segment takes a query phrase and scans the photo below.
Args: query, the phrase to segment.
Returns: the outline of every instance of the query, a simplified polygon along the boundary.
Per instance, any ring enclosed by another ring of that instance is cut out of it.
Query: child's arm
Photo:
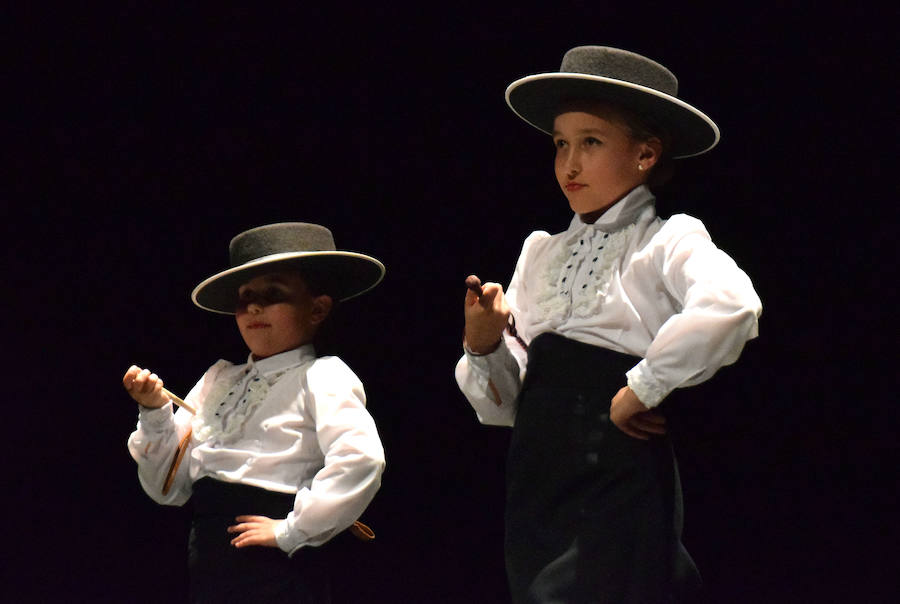
[[[460,389],[475,411],[480,422],[489,425],[511,426],[514,421],[516,408],[515,403],[516,396],[521,386],[521,368],[519,362],[512,353],[507,341],[510,337],[504,331],[511,315],[507,297],[499,284],[487,283],[482,286],[480,280],[472,275],[466,279],[467,290],[464,305],[466,324],[464,335],[464,355],[457,364],[455,374]]]
[[[163,381],[149,370],[131,366],[123,377],[123,385],[128,393],[141,406],[137,429],[130,436],[128,442],[129,451],[138,465],[138,475],[144,491],[158,503],[170,505],[182,505],[190,497],[190,490],[184,486],[189,482],[185,463],[179,469],[174,487],[165,496],[162,492],[162,487],[181,438],[186,434],[190,426],[189,414],[182,410],[173,415],[170,400],[163,387]]]
[[[480,422],[489,425],[510,426],[514,424],[517,409],[516,399],[520,390],[527,362],[526,343],[504,329],[512,316],[516,319],[520,335],[525,338],[528,325],[528,310],[524,300],[525,277],[529,269],[529,259],[550,235],[544,231],[535,231],[525,240],[512,278],[506,291],[496,284],[485,284],[479,294],[480,281],[473,275],[466,280],[467,290],[464,306],[466,324],[464,354],[456,364],[455,375],[458,386],[474,410]]]
[[[688,216],[678,215],[671,217],[652,241],[646,267],[657,275],[665,289],[680,304],[681,310],[667,319],[658,329],[642,361],[627,373],[628,384],[647,408],[654,408],[673,388],[698,384],[710,378],[721,367],[736,362],[747,340],[757,336],[761,304],[749,278],[729,256],[715,246],[701,222]]]
[[[287,518],[279,520],[274,527],[278,545],[283,550],[291,553],[304,546],[318,546],[354,523],[365,510],[379,488],[385,464],[384,452],[374,420],[365,408],[365,394],[361,383],[352,371],[337,357],[318,358],[306,373],[305,408],[315,419],[317,440],[324,457],[324,466],[317,471],[310,484],[297,492],[294,508]]]

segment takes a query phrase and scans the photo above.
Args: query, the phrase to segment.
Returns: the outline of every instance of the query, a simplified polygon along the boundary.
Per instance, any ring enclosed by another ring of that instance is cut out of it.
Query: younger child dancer
[[[677,98],[677,80],[665,67],[640,55],[614,48],[590,46],[573,48],[564,56],[560,72],[532,75],[511,83],[505,96],[514,113],[554,138],[556,179],[575,214],[567,231],[552,236],[539,230],[526,239],[508,290],[469,276],[465,304],[465,353],[456,367],[457,382],[483,423],[514,426],[507,466],[506,561],[512,595],[515,602],[569,602],[654,603],[686,600],[699,586],[699,574],[681,542],[681,490],[676,464],[660,404],[672,390],[708,380],[719,368],[736,361],[746,341],[756,336],[761,304],[747,275],[713,243],[700,220],[684,215],[658,218],[649,186],[665,179],[671,159],[708,152],[718,141],[718,128],[705,114]]]
[[[176,412],[161,379],[148,370],[132,366],[122,379],[127,392],[140,404],[139,423],[127,442],[144,491],[157,502],[179,506],[191,499],[194,508],[189,557],[192,602],[330,602],[328,568],[318,548],[354,523],[371,501],[380,484],[385,463],[383,449],[373,419],[366,410],[364,388],[355,374],[337,357],[317,357],[311,342],[336,301],[349,299],[376,286],[384,275],[384,265],[370,256],[336,250],[331,232],[322,226],[303,223],[278,223],[259,227],[237,235],[230,244],[231,267],[201,282],[192,293],[193,302],[203,309],[235,316],[238,328],[250,352],[246,364],[236,365],[221,359],[206,372]]]

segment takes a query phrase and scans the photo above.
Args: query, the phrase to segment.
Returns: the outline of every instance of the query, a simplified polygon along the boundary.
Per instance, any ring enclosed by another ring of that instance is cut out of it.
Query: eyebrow
[[[287,282],[282,275],[278,274],[267,275],[263,276],[263,280],[268,283],[286,284]]]
[[[260,285],[263,287],[274,284],[279,285],[285,286],[289,285],[287,281],[278,274],[271,275],[264,275],[264,282]],[[245,283],[238,287],[239,293],[249,287],[249,283]]]
[[[579,135],[595,133],[603,135],[607,135],[607,130],[600,128],[586,128],[578,130],[575,134]],[[553,130],[551,134],[554,137],[558,136],[562,136],[561,132],[557,130]]]

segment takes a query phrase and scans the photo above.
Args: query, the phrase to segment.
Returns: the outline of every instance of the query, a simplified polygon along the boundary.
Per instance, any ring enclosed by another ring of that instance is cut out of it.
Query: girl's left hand
[[[248,515],[235,517],[238,524],[228,527],[227,532],[239,534],[231,540],[231,544],[237,548],[253,546],[278,547],[275,535],[275,527],[279,520],[275,520],[264,516]]]
[[[610,419],[622,432],[637,439],[646,440],[653,436],[666,434],[665,418],[662,414],[647,409],[630,388],[626,386],[618,391],[612,400],[610,411]]]

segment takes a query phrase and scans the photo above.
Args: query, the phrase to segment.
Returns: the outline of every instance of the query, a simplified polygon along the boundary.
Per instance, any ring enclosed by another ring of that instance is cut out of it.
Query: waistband
[[[573,340],[552,332],[539,333],[531,342],[528,349],[528,369],[523,388],[545,387],[560,388],[609,388],[612,383],[623,387],[626,382],[625,373],[640,361],[638,357]]]
[[[192,498],[195,516],[232,516],[249,513],[276,518],[283,518],[293,509],[295,495],[270,491],[257,487],[242,484],[225,482],[208,477],[204,477],[194,483]]]

